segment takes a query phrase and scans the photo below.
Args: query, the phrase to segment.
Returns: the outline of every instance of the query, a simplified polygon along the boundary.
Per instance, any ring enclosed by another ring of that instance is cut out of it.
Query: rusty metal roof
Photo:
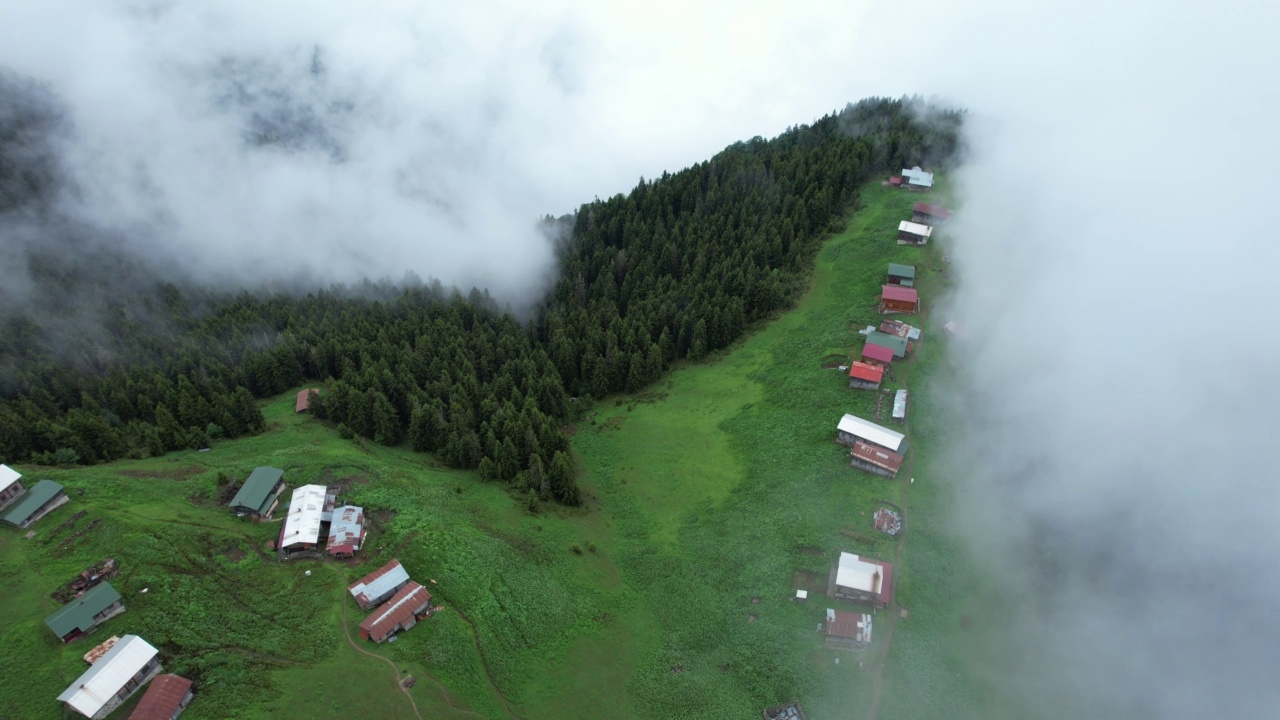
[[[398,628],[402,626],[417,613],[426,609],[430,602],[431,594],[427,589],[411,580],[385,604],[359,624],[361,628],[371,639],[379,642]]]
[[[871,642],[872,618],[870,614],[828,609],[827,636],[853,640],[859,642]]]
[[[299,392],[296,397],[295,412],[301,412],[309,410],[310,393],[314,392],[318,395],[320,391],[318,388],[307,388],[300,391]]]
[[[918,293],[915,289],[897,285],[886,284],[882,286],[882,299],[887,300],[918,303]]]
[[[353,553],[359,550],[365,536],[363,524],[364,520],[363,507],[346,505],[334,510],[326,549],[331,553]]]
[[[851,451],[851,456],[896,474],[899,470],[904,460],[902,455],[868,443],[858,440],[854,445]]]
[[[167,673],[156,676],[128,720],[170,720],[181,707],[184,699],[192,684],[191,680],[172,674]]]

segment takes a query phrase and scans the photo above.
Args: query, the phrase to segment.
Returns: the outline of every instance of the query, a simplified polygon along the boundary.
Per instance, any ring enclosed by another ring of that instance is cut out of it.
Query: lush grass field
[[[814,719],[865,717],[884,632],[868,653],[828,651],[815,628],[833,602],[822,597],[831,563],[840,549],[893,561],[897,543],[870,526],[877,499],[909,506],[910,537],[900,574],[899,599],[912,613],[897,624],[885,674],[879,718],[980,717],[981,684],[964,669],[964,645],[982,630],[976,588],[962,581],[964,559],[939,526],[946,502],[945,472],[930,459],[947,421],[931,409],[927,379],[942,371],[940,319],[931,317],[918,356],[894,370],[911,378],[915,485],[851,469],[844,449],[833,442],[836,423],[845,411],[874,418],[876,393],[850,390],[842,372],[819,368],[822,357],[861,348],[856,329],[879,321],[875,306],[887,262],[917,264],[926,304],[941,284],[939,251],[896,245],[896,226],[919,195],[868,186],[863,207],[818,256],[810,293],[793,309],[717,358],[680,369],[638,396],[611,399],[588,412],[573,437],[589,499],[586,510],[529,512],[500,488],[437,466],[425,455],[346,442],[317,422],[293,415],[290,395],[264,408],[272,430],[259,437],[218,444],[212,450],[75,470],[20,468],[32,479],[48,476],[66,485],[73,501],[40,522],[32,539],[11,528],[0,529],[0,577],[6,589],[0,608],[0,717],[62,717],[54,697],[87,667],[79,655],[110,634],[138,633],[162,650],[167,669],[199,679],[198,695],[185,718],[349,717],[356,707],[369,717],[415,717],[390,665],[351,649],[342,631],[342,606],[351,629],[363,616],[343,590],[346,583],[394,556],[447,607],[391,645],[361,644],[415,677],[412,698],[425,718],[756,718],[764,706],[799,698]],[[284,467],[289,488],[308,482],[343,483],[346,497],[380,519],[358,564],[310,561],[281,564],[262,550],[280,526],[237,521],[213,500],[219,469],[243,477],[257,464]],[[106,555],[120,559],[123,569],[114,582],[129,609],[87,640],[63,647],[43,626],[53,589]],[[75,526],[51,538],[56,528],[80,509],[88,512]],[[791,600],[796,584],[817,590],[804,605]],[[99,525],[64,548],[64,539],[96,518]],[[958,619],[971,612],[977,621],[965,632]]]

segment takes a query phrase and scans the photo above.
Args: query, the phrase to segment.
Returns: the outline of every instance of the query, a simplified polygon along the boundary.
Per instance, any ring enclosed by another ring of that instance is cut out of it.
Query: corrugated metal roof
[[[908,391],[905,389],[898,389],[895,394],[892,415],[893,419],[905,419],[906,415],[907,399]]]
[[[889,363],[894,359],[894,354],[892,349],[881,345],[874,344],[869,341],[864,347],[862,353],[862,357]]]
[[[932,226],[912,222],[904,220],[900,222],[899,231],[905,231],[915,235],[927,238],[931,237],[932,230]]]
[[[903,456],[895,452],[859,440],[855,442],[850,454],[858,459],[884,469],[894,474],[899,471],[904,460]]]
[[[947,219],[952,215],[951,211],[943,207],[922,202],[916,202],[913,206],[913,212],[924,214],[933,217],[941,219]]]
[[[92,665],[114,646],[120,639],[118,636],[112,636],[102,643],[96,646],[82,656],[86,663]]]
[[[295,408],[295,412],[301,412],[309,409],[310,393],[314,392],[318,395],[320,391],[318,388],[307,388],[300,391],[299,392],[296,397]]]
[[[856,361],[850,363],[849,377],[875,383],[880,383],[883,378],[884,369],[878,366]]]
[[[908,169],[903,169],[902,174],[906,179],[909,184],[917,185],[925,187],[932,187],[934,175],[932,173],[924,171],[918,166]]]
[[[884,347],[890,350],[895,358],[905,357],[908,345],[908,341],[904,338],[884,333],[877,330],[867,335],[867,344]]]
[[[838,586],[875,594],[881,604],[888,604],[891,581],[891,566],[885,562],[861,558],[851,553],[841,552],[838,564],[836,584]]]
[[[381,568],[369,574],[349,587],[349,591],[362,608],[366,608],[374,601],[389,594],[409,581],[409,575],[397,559],[393,559]]]
[[[899,451],[905,439],[904,435],[853,415],[845,413],[838,425],[838,430],[870,443],[874,444],[895,452]]]
[[[871,642],[872,616],[869,614],[828,609],[827,636],[853,640],[857,642]]]
[[[333,514],[333,519],[330,529],[327,545],[328,552],[338,552],[353,553],[358,550],[364,536],[363,522],[364,518],[363,508],[348,505],[336,509]]]
[[[325,485],[303,485],[293,491],[291,502],[281,535],[280,548],[286,548],[300,544],[309,544],[314,545],[318,543],[327,490]]]
[[[39,510],[44,505],[63,491],[63,486],[51,480],[44,479],[39,481],[22,495],[3,517],[4,521],[16,525],[20,525]]]
[[[361,629],[372,639],[379,642],[413,617],[416,613],[421,612],[429,605],[431,594],[427,589],[411,580],[384,605],[360,623]]]
[[[158,650],[137,635],[125,635],[118,643],[58,696],[58,700],[66,703],[87,717],[92,717],[109,701],[153,658],[158,655]]]
[[[103,582],[86,591],[86,592],[46,618],[45,623],[60,639],[75,631],[87,632],[94,626],[93,617],[121,599],[120,594],[107,582]]]
[[[173,674],[165,673],[155,677],[128,720],[169,720],[182,706],[182,702],[192,684],[191,680]]]
[[[244,507],[256,509],[260,512],[264,512],[269,504],[272,490],[283,475],[284,471],[280,469],[266,466],[256,468],[245,481],[229,505],[233,507]]]
[[[914,278],[916,274],[916,267],[908,265],[892,263],[888,265],[887,275],[905,278]]]
[[[20,479],[22,475],[8,466],[0,463],[0,493],[7,489]]]

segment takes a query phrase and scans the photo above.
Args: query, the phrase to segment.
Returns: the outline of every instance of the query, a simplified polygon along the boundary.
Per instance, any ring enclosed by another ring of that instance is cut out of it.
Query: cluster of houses
[[[42,479],[29,489],[25,488],[21,480],[22,475],[6,465],[0,465],[0,512],[4,512],[0,517],[5,522],[21,529],[26,529],[55,509],[67,503],[69,499],[62,485],[51,480]]]
[[[192,681],[174,674],[162,674],[158,649],[137,635],[126,635],[120,638],[111,638],[84,656],[91,666],[57,697],[68,708],[92,720],[99,720],[106,717],[146,685],[150,684],[128,720],[176,720],[192,700]]]
[[[360,624],[360,634],[362,638],[378,643],[391,639],[399,632],[408,630],[415,626],[418,620],[427,617],[434,611],[431,594],[425,587],[413,581],[398,560],[394,559],[382,567],[349,586],[349,592],[363,611],[374,610]]]
[[[889,318],[860,332],[866,339],[860,357],[849,362],[849,387],[878,391],[893,362],[908,357],[921,336],[920,329],[900,320]],[[894,479],[902,468],[908,445],[905,434],[851,414],[844,414],[836,428],[836,442],[849,447],[852,466]],[[889,606],[894,573],[889,563],[842,551],[832,569],[828,596],[878,609]],[[877,309],[883,315],[912,314],[920,311],[920,300],[916,286],[916,267],[894,263],[889,264]],[[825,627],[827,646],[840,649],[864,649],[872,643],[872,613],[827,609]],[[934,226],[952,216],[949,210],[928,203],[915,202],[910,219],[899,222],[897,243],[924,247],[932,238]],[[914,191],[930,191],[934,185],[933,174],[914,166],[889,179],[888,185]],[[896,538],[902,531],[902,517],[892,509],[883,506],[874,513],[873,527]],[[906,388],[894,391],[891,418],[898,423],[905,423],[908,395]],[[796,599],[807,598],[807,591],[799,590]]]
[[[337,506],[337,489],[309,483],[298,487],[292,493],[288,509],[274,548],[285,558],[303,553],[318,553],[322,546],[332,557],[353,557],[362,547],[366,534],[364,508],[351,505]],[[279,499],[285,487],[283,470],[271,467],[259,467],[254,469],[228,504],[235,515],[260,520],[269,519],[279,506]]]

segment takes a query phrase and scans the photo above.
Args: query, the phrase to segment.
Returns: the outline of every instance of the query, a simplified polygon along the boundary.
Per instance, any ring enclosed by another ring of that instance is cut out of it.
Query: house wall
[[[898,241],[900,242],[917,245],[922,245],[926,243],[928,239],[905,230],[900,230],[898,234]]]
[[[15,481],[11,486],[0,493],[0,510],[8,506],[23,493],[25,489],[20,481]]]
[[[836,440],[839,443],[850,446],[853,446],[857,440],[856,436],[850,434],[844,431],[838,430]]]
[[[870,643],[862,643],[850,638],[845,638],[829,635],[826,638],[826,646],[835,649],[847,649],[851,650],[864,649],[868,647]]]
[[[850,378],[849,386],[852,388],[861,389],[871,389],[873,390],[879,388],[879,383],[875,383],[868,381],[855,378]]]
[[[851,457],[851,465],[868,471],[877,474],[887,477],[896,477],[896,472],[891,472],[886,469],[856,457]]]
[[[132,677],[93,717],[93,720],[102,720],[118,707],[125,702],[160,671],[161,667],[157,656],[151,660]]]
[[[881,304],[885,311],[912,313],[916,312],[918,304],[907,301],[892,300],[882,299]]]
[[[69,499],[65,492],[59,492],[25,521],[18,526],[21,528],[27,528],[57,508],[69,502]]]

